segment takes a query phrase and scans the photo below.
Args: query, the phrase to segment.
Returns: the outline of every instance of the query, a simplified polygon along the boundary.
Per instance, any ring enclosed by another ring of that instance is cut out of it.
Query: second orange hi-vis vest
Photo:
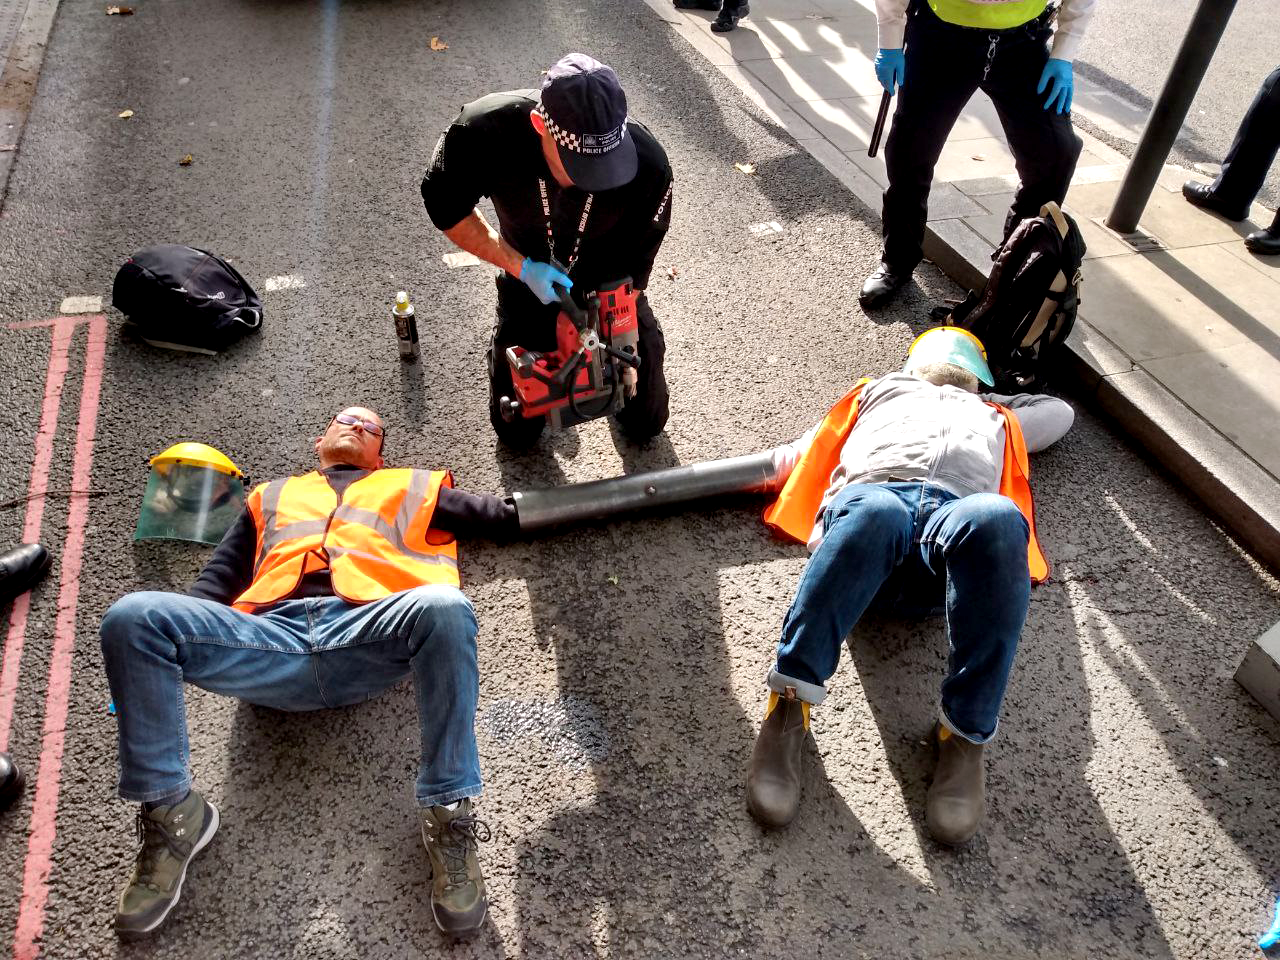
[[[260,485],[251,492],[247,504],[257,528],[257,550],[252,584],[232,605],[247,613],[289,597],[306,574],[329,569],[334,593],[350,603],[367,603],[413,587],[431,584],[460,586],[456,542],[452,534],[431,530],[430,524],[440,488],[454,485],[450,472],[395,468],[375,470],[348,485],[340,502],[325,476],[317,471]]]
[[[817,513],[839,459],[841,448],[853,429],[857,416],[860,393],[868,381],[864,379],[830,409],[820,425],[809,447],[800,457],[778,497],[764,512],[764,521],[776,534],[807,544],[817,518]],[[1029,526],[1028,563],[1032,583],[1041,583],[1049,577],[1049,566],[1038,542],[1034,518],[1034,507],[1030,488],[1028,456],[1020,425],[1012,411],[998,404],[989,403],[1004,415],[1005,427],[1004,459],[998,492],[1014,501],[1025,518]]]

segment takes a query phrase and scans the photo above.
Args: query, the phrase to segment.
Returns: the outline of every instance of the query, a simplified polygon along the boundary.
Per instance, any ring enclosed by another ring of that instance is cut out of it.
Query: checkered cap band
[[[559,147],[587,156],[598,156],[607,154],[621,145],[626,135],[626,119],[618,128],[603,134],[581,134],[570,131],[559,125],[547,112],[543,104],[539,102],[537,109],[553,139]]]

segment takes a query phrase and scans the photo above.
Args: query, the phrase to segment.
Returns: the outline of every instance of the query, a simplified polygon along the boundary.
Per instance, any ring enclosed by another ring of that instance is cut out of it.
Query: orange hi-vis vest
[[[431,530],[430,524],[441,486],[454,486],[450,472],[395,468],[373,471],[348,485],[340,502],[325,476],[317,471],[260,485],[251,492],[247,504],[257,528],[257,550],[252,583],[232,606],[247,613],[289,597],[306,574],[329,569],[334,593],[350,603],[367,603],[413,587],[431,584],[460,586],[456,542],[452,534]]]
[[[777,534],[807,544],[817,518],[817,513],[839,460],[841,448],[853,429],[857,416],[860,392],[868,381],[864,379],[830,409],[820,425],[808,449],[801,456],[778,497],[764,512],[764,522]],[[1041,583],[1049,577],[1049,566],[1039,544],[1036,532],[1033,501],[1030,487],[1028,456],[1020,425],[1012,411],[998,404],[988,403],[1005,415],[1005,445],[999,492],[1014,501],[1029,525],[1028,564],[1032,583]]]

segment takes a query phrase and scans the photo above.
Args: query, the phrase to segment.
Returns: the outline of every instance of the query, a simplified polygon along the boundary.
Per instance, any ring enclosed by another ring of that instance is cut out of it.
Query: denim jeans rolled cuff
[[[945,708],[940,705],[938,714],[939,722],[954,735],[975,745],[981,745],[991,742],[997,734],[999,722],[997,718],[995,727],[990,734],[984,736],[971,734],[959,729],[957,725],[951,721],[946,712]]]
[[[145,790],[132,789],[126,785],[122,776],[118,788],[118,796],[124,800],[136,803],[152,803],[185,793],[192,789],[194,785],[193,777],[189,775],[181,781],[169,787]]]
[[[473,798],[481,796],[483,789],[483,785],[479,783],[473,785],[457,788],[425,797],[417,797],[417,804],[420,808],[425,809],[435,806],[445,805],[466,798]]]
[[[788,686],[795,688],[797,696],[802,700],[813,705],[819,705],[823,700],[827,693],[825,685],[812,683],[790,677],[773,668],[769,672],[767,683],[770,690],[784,696]]]

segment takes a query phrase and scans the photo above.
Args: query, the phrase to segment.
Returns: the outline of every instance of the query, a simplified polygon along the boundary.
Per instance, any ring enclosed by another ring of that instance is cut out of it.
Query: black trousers
[[[914,3],[911,10],[905,36],[905,75],[885,150],[889,186],[884,195],[882,220],[885,240],[883,259],[897,271],[908,273],[919,263],[927,215],[927,202],[935,166],[955,121],[978,88],[989,94],[997,110],[1021,181],[1006,223],[1006,235],[1026,216],[1035,215],[1046,201],[1063,201],[1083,145],[1066,115],[1043,109],[1047,93],[1035,92],[1048,55],[1051,23],[1047,15],[1015,29],[998,31],[959,27],[940,20],[925,3]]]
[[[636,308],[638,323],[638,350],[640,358],[636,396],[627,400],[615,418],[621,430],[631,441],[642,442],[658,434],[666,425],[669,414],[669,392],[664,372],[665,338],[660,324],[650,306],[645,292],[637,296]],[[542,352],[554,350],[556,346],[555,329],[556,312],[543,310],[535,316],[510,317],[499,306],[489,352],[489,372],[492,390],[498,394],[514,395],[509,366],[503,358],[507,347],[515,345]]]
[[[1228,204],[1245,209],[1259,193],[1280,147],[1280,67],[1276,67],[1266,78],[1240,124],[1231,148],[1224,161],[1222,172],[1212,186],[1213,193]],[[1277,211],[1275,227],[1280,229],[1280,211]]]

